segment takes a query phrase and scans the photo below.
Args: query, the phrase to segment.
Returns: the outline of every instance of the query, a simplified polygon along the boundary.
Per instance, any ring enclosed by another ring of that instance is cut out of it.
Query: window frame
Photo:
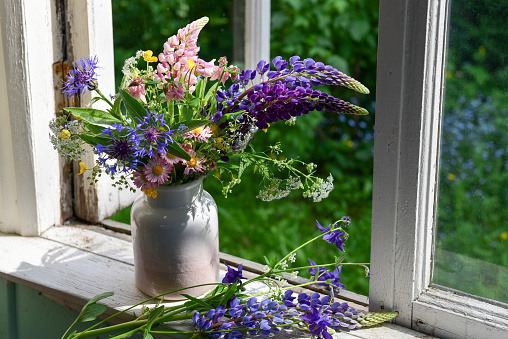
[[[394,310],[399,312],[396,323],[429,334],[451,338],[476,338],[483,337],[502,338],[508,330],[508,309],[506,304],[470,295],[430,283],[432,276],[440,140],[448,12],[450,1],[429,0],[425,1],[400,0],[394,1],[380,0],[380,9],[374,162],[373,212],[372,221],[370,305],[371,311]]]

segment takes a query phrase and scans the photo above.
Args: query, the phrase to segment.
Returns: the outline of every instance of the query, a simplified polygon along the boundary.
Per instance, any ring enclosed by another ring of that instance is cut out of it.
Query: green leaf
[[[183,106],[179,106],[179,109],[182,114],[183,114],[185,121],[192,121],[193,113],[192,109],[190,107],[181,105]]]
[[[201,99],[197,98],[192,99],[189,103],[190,107],[197,108],[199,107],[201,103]]]
[[[78,316],[76,322],[85,322],[94,320],[107,309],[107,305],[97,304],[98,301],[111,296],[115,294],[112,292],[105,292],[105,293],[98,295],[94,297],[89,301],[85,305]]]
[[[237,291],[238,282],[233,285],[230,285],[227,291],[222,299],[220,304],[224,305],[228,304],[227,303],[231,298]]]
[[[215,94],[217,90],[218,86],[220,82],[219,81],[213,85],[208,91],[205,97],[205,100],[208,101],[209,101],[212,96],[212,94],[215,99]]]
[[[150,331],[152,326],[155,322],[160,316],[163,312],[164,310],[164,306],[160,306],[150,311],[147,323],[144,331],[144,335],[143,339],[153,339],[152,335],[148,332]]]
[[[245,169],[251,165],[255,160],[249,156],[248,155],[247,153],[244,153],[241,159],[240,164],[238,171],[238,179],[240,179]]]
[[[108,143],[110,139],[102,137],[93,136],[87,135],[79,135],[80,138],[88,144],[92,146],[94,146],[98,144],[104,145]]]
[[[121,101],[121,97],[118,95],[117,95],[113,104],[113,109],[112,107],[111,114],[113,115],[119,119],[121,119],[121,113],[120,109]]]
[[[102,130],[106,129],[107,127],[108,126],[95,124],[84,121],[84,126],[92,133],[98,135],[102,134]]]
[[[203,98],[205,89],[206,89],[206,78],[201,79],[203,80],[198,81],[197,85],[196,83],[196,88],[195,92],[197,96],[200,100]]]
[[[190,296],[191,295],[181,293],[182,296],[208,309],[211,309],[212,307],[211,305],[200,299]]]
[[[111,124],[120,122],[120,120],[115,117],[109,112],[101,110],[90,108],[69,107],[64,109],[77,117],[81,117],[81,119],[90,123],[99,124],[111,125]]]
[[[161,83],[160,81],[156,81],[151,80],[143,82],[147,85],[156,85]]]
[[[77,332],[77,330],[72,331],[74,332],[68,334],[64,337],[61,339],[65,339],[72,338]]]
[[[340,265],[340,263],[342,263],[346,257],[347,255],[347,253],[343,253],[340,257],[335,257],[335,262],[336,266]]]
[[[171,143],[167,145],[168,151],[170,154],[183,159],[190,161],[191,159],[190,155],[180,146],[176,143]]]
[[[272,269],[275,265],[277,261],[275,254],[270,260],[270,267],[272,267]]]
[[[129,114],[133,121],[142,120],[146,115],[146,109],[134,98],[127,92],[124,90],[120,90],[119,93],[122,99],[122,103],[123,103],[126,109],[128,114]]]

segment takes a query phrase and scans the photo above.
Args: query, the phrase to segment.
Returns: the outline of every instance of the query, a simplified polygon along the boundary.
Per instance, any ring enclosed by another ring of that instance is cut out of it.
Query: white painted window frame
[[[115,93],[113,69],[113,40],[111,0],[74,0],[70,1],[6,0],[0,6],[0,115],[1,119],[0,132],[0,232],[15,233],[23,235],[38,235],[49,227],[62,222],[60,207],[66,198],[58,189],[64,175],[63,164],[49,142],[48,123],[58,109],[58,81],[54,82],[53,65],[66,55],[72,67],[72,61],[92,55],[97,55],[100,61],[100,88],[105,95]],[[84,175],[74,177],[75,195],[75,213],[79,218],[92,222],[99,222],[132,202],[136,195],[125,190],[121,192],[111,186],[112,181],[103,176],[96,184],[91,185]],[[254,68],[260,59],[269,60],[270,30],[270,0],[246,0],[246,57],[249,67]],[[65,4],[65,22],[60,24],[66,25],[67,46],[64,52],[63,37],[59,25],[61,4]],[[90,168],[94,163],[96,158],[91,152],[82,159]],[[90,100],[90,92],[83,97],[84,104]]]
[[[508,308],[506,304],[474,296],[431,284],[432,277],[439,150],[444,77],[444,67],[448,10],[448,1],[381,0],[380,7],[376,115],[371,263],[370,310],[395,310],[400,313],[394,322],[419,331],[446,338],[505,338],[508,331]]]

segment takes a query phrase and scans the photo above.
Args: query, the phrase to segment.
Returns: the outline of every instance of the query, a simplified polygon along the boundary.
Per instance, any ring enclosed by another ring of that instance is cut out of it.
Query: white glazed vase
[[[203,190],[203,177],[190,183],[176,186],[161,186],[157,188],[157,198],[152,198],[142,194],[134,202],[131,212],[131,221],[136,285],[143,292],[151,296],[155,296],[179,289],[202,284],[217,283],[219,278],[219,255],[218,216],[216,203],[208,192]],[[182,291],[164,296],[166,300],[184,300],[180,293],[188,294],[195,297],[200,296],[215,287],[210,285],[196,288],[186,289]]]

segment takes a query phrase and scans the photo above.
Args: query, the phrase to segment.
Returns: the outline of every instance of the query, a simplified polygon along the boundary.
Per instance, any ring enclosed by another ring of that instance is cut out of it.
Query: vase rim
[[[188,183],[172,186],[160,186],[156,188],[157,192],[157,196],[156,198],[145,196],[144,197],[148,204],[154,207],[161,207],[165,206],[169,203],[173,206],[184,206],[192,204],[196,199],[200,199],[203,189],[203,176],[200,177]]]

